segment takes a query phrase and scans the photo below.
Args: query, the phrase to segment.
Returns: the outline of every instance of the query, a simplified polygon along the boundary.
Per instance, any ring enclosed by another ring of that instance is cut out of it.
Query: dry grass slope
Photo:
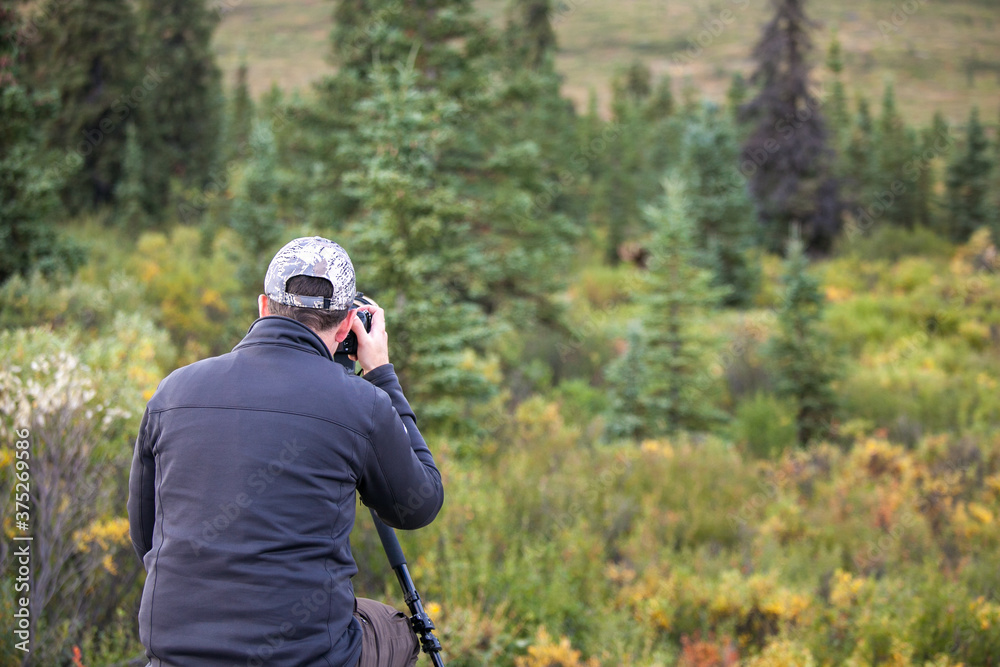
[[[1000,4],[992,0],[841,0],[829,3],[811,2],[810,12],[820,24],[816,40],[822,56],[835,30],[844,47],[846,79],[850,90],[860,92],[877,103],[887,80],[895,83],[899,105],[909,119],[926,123],[937,109],[956,122],[964,122],[972,105],[980,106],[984,119],[992,124],[1000,107]],[[656,74],[670,73],[678,93],[687,85],[709,99],[723,100],[732,71],[750,72],[748,55],[769,12],[769,0],[558,0],[553,17],[559,40],[558,67],[565,77],[565,93],[583,107],[592,89],[606,107],[610,79],[617,70],[638,58],[646,61]],[[259,94],[275,83],[286,89],[301,89],[333,68],[326,60],[333,2],[318,0],[224,0],[225,10],[215,43],[229,82],[242,57],[249,62],[253,88]],[[507,0],[477,0],[478,9],[497,23],[503,22]]]

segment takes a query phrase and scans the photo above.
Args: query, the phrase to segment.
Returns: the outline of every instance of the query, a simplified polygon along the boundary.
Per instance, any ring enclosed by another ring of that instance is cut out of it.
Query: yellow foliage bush
[[[599,667],[600,663],[596,658],[591,658],[582,662],[580,651],[573,649],[568,638],[562,636],[556,643],[549,635],[544,626],[540,626],[537,632],[534,643],[528,648],[528,655],[515,658],[515,667]]]
[[[230,231],[224,230],[216,235],[208,249],[202,251],[203,239],[198,229],[180,226],[169,233],[146,233],[140,239],[130,268],[158,304],[162,324],[182,350],[181,362],[186,363],[231,349],[257,316],[254,297],[261,289],[256,285],[242,285],[238,267],[245,265],[242,246]]]

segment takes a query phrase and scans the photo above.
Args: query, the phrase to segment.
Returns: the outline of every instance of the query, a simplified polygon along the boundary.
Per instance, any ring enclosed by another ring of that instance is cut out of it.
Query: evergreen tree
[[[657,83],[652,94],[645,103],[644,110],[645,122],[642,131],[641,144],[644,148],[642,179],[648,184],[642,189],[647,195],[647,200],[651,200],[660,194],[659,183],[652,183],[651,174],[662,174],[680,167],[680,149],[687,127],[688,117],[679,113],[672,88],[672,81],[670,75],[664,75]],[[655,186],[650,189],[649,182]]]
[[[359,269],[359,287],[394,312],[394,363],[415,401],[422,405],[426,420],[437,426],[472,427],[466,420],[467,402],[485,398],[495,389],[486,376],[482,353],[491,336],[483,307],[476,303],[487,290],[499,259],[476,228],[489,222],[477,213],[477,202],[463,196],[440,178],[440,163],[457,122],[458,107],[433,91],[421,91],[414,86],[416,75],[388,73],[376,68],[372,73],[375,88],[371,98],[359,103],[359,132],[352,150],[361,160],[360,169],[345,176],[359,202],[361,215],[346,227],[347,244]]]
[[[980,227],[989,225],[996,234],[998,227],[990,199],[991,173],[994,168],[988,140],[979,118],[978,108],[973,108],[968,122],[964,150],[955,154],[948,168],[946,183],[947,191],[947,231],[952,239],[963,243]]]
[[[998,122],[994,145],[993,172],[993,210],[995,218],[995,225],[993,237],[994,242],[1000,242],[1000,122]]]
[[[241,159],[247,156],[250,146],[250,137],[253,126],[255,114],[254,102],[249,89],[248,80],[248,67],[244,62],[237,68],[235,86],[231,95],[227,120],[226,145],[229,152],[229,159]]]
[[[520,157],[516,160],[522,186],[542,189],[533,198],[532,215],[546,217],[554,214],[581,217],[585,208],[579,195],[587,166],[579,162],[575,143],[577,118],[573,105],[561,95],[562,78],[554,69],[555,39],[549,24],[549,1],[519,2],[512,3],[512,13],[507,29],[508,58],[501,58],[486,50],[476,64],[482,82],[492,79],[492,102],[487,106],[477,105],[477,119],[460,134],[466,139],[459,150],[471,155],[481,154],[483,144],[510,148],[519,153],[525,150],[537,151],[534,167]],[[470,162],[463,167],[471,173],[480,170],[482,166]],[[567,220],[556,227],[568,227]]]
[[[724,291],[713,286],[714,276],[703,265],[697,246],[685,182],[675,178],[667,183],[664,204],[646,207],[645,214],[654,230],[648,276],[648,288],[642,299],[644,309],[643,322],[646,371],[640,400],[647,419],[647,432],[653,435],[672,433],[678,430],[706,430],[724,420],[724,414],[713,406],[708,377],[704,372],[711,340],[702,330],[707,312],[719,303]]]
[[[914,221],[916,225],[929,229],[933,228],[935,224],[933,217],[934,187],[936,180],[933,158],[927,157],[933,155],[935,151],[935,138],[933,126],[926,128],[920,133],[919,144],[919,155],[915,162],[911,162],[907,172],[911,175],[912,185],[915,191],[915,199],[916,205]],[[918,170],[915,175],[912,175],[913,164]]]
[[[634,321],[627,324],[624,353],[609,366],[606,377],[610,390],[609,411],[607,415],[606,434],[613,439],[628,439],[639,442],[653,434],[649,430],[651,418],[646,412],[647,402],[645,393],[648,379],[644,333],[640,322]]]
[[[115,193],[116,205],[116,212],[115,217],[118,224],[131,232],[136,233],[146,228],[148,221],[145,205],[146,200],[144,159],[134,123],[130,123],[126,129],[126,137],[125,152],[122,178]]]
[[[230,225],[237,233],[257,265],[248,272],[252,275],[259,275],[265,270],[268,256],[280,240],[282,229],[278,220],[277,199],[278,184],[276,174],[277,160],[274,136],[268,121],[254,123],[250,138],[251,156],[233,203]]]
[[[952,145],[950,125],[940,111],[934,113],[931,125],[921,133],[921,152],[920,159],[916,164],[919,169],[916,180],[916,186],[921,193],[919,201],[924,202],[924,208],[918,212],[918,221],[944,236],[948,236],[945,220],[948,216],[943,212],[944,200],[936,194],[936,186],[943,180],[939,176],[941,171],[940,166],[948,164]]]
[[[683,149],[684,174],[689,178],[689,205],[695,228],[695,238],[718,285],[726,290],[725,305],[745,307],[751,303],[759,282],[759,267],[749,256],[754,243],[755,222],[753,206],[736,166],[739,158],[739,147],[732,124],[718,112],[708,110],[691,125],[686,134]]]
[[[627,239],[639,235],[639,222],[638,197],[634,190],[634,181],[630,178],[628,161],[630,153],[624,142],[630,137],[620,138],[611,141],[606,154],[602,156],[605,167],[595,189],[595,199],[593,207],[599,226],[604,229],[604,257],[607,264],[614,266],[620,263],[621,259],[620,253]]]
[[[54,213],[59,210],[58,183],[42,166],[45,154],[40,126],[49,108],[43,101],[29,92],[23,83],[23,68],[18,36],[24,24],[15,3],[10,0],[0,0],[0,117],[3,121],[0,125],[0,246],[4,251],[0,256],[0,285],[14,274],[25,274],[34,269],[51,270],[62,267],[73,268],[73,258],[77,257],[57,235],[51,224]]]
[[[892,192],[893,198],[892,203],[886,207],[884,215],[886,221],[906,228],[912,228],[918,217],[918,190],[904,181],[904,171],[917,152],[916,137],[906,126],[896,107],[894,89],[891,84],[886,86],[883,102],[883,107],[876,134],[875,171],[877,175],[875,186],[877,195]]]
[[[616,88],[615,103],[620,103],[626,100],[639,104],[646,100],[652,92],[652,77],[651,72],[647,66],[641,62],[635,61],[611,84]]]
[[[647,102],[645,115],[647,119],[652,122],[657,122],[668,118],[673,115],[675,108],[675,102],[672,89],[672,80],[668,73],[658,80],[658,81],[652,94]]]
[[[417,86],[431,85],[454,95],[479,88],[474,79],[477,75],[473,61],[484,49],[495,48],[499,41],[484,20],[475,16],[471,0],[423,0],[417,8],[398,0],[338,0],[334,13],[334,28],[332,34],[332,59],[343,75],[364,80],[377,62],[392,64],[412,61],[412,69],[417,75]]]
[[[550,0],[511,0],[507,22],[506,41],[515,62],[531,69],[552,68],[556,43],[556,38],[550,19],[552,9]]]
[[[868,206],[875,191],[872,184],[875,179],[874,154],[875,148],[874,125],[867,99],[860,97],[857,102],[858,108],[850,134],[845,155],[842,160],[842,192],[845,206],[854,212],[859,207]]]
[[[650,125],[644,112],[652,91],[650,71],[642,64],[637,62],[617,74],[612,83],[612,126],[615,130],[606,142],[605,150],[600,153],[601,170],[595,196],[594,208],[605,231],[604,252],[606,261],[613,266],[621,260],[620,253],[625,242],[638,237],[646,230],[640,202],[650,201],[657,195],[660,186],[651,167]]]
[[[839,230],[839,212],[838,185],[831,172],[833,154],[828,145],[827,133],[818,102],[809,88],[809,54],[812,48],[811,23],[804,11],[805,0],[772,0],[775,16],[764,28],[763,33],[753,52],[756,68],[750,80],[758,89],[757,95],[744,107],[745,117],[755,126],[744,146],[744,157],[759,165],[750,178],[751,190],[757,202],[758,214],[767,244],[772,250],[779,251],[793,224],[801,224],[808,249],[815,251],[827,251]]]
[[[559,78],[553,71],[511,67],[501,37],[485,22],[471,17],[471,5],[465,0],[434,0],[417,16],[386,2],[367,2],[362,6],[373,13],[368,22],[358,13],[361,3],[345,0],[338,5],[337,14],[348,22],[334,31],[335,59],[345,64],[321,96],[319,104],[337,105],[352,97],[352,107],[337,115],[316,113],[316,142],[325,152],[310,155],[329,168],[329,182],[359,170],[356,141],[367,134],[371,120],[367,108],[375,94],[375,73],[380,80],[407,77],[406,86],[424,92],[451,113],[446,142],[441,144],[432,183],[447,187],[465,200],[476,202],[471,242],[478,243],[487,262],[471,288],[461,290],[459,295],[490,313],[515,305],[548,314],[571,253],[571,244],[578,233],[563,210],[574,205],[568,191],[578,179],[579,164],[568,152],[576,128],[571,106],[559,95]],[[377,61],[374,66],[350,57],[351,33],[367,26],[375,28],[363,31],[365,48]],[[346,188],[353,201],[345,204],[349,216],[363,213],[360,201]]]
[[[832,384],[836,378],[837,359],[829,352],[829,343],[818,327],[823,313],[824,301],[817,280],[808,274],[808,263],[801,240],[793,238],[786,253],[783,302],[778,314],[778,331],[767,347],[766,354],[776,380],[776,390],[779,395],[797,401],[796,423],[799,444],[805,445],[814,439],[824,437],[837,414],[838,402]]]
[[[741,120],[741,109],[746,104],[746,100],[749,90],[746,80],[742,74],[738,72],[732,75],[730,85],[727,91],[727,102],[732,118],[735,123],[739,124]]]
[[[204,0],[142,0],[139,4],[146,48],[146,61],[160,73],[161,80],[142,104],[143,113],[139,125],[142,150],[152,169],[147,175],[147,186],[155,212],[162,212],[167,206],[171,177],[176,177],[186,186],[200,188],[207,184],[213,171],[217,168],[222,126],[223,98],[220,72],[216,64],[211,42],[219,14],[209,10]]]
[[[841,44],[835,32],[828,48],[826,64],[832,79],[830,96],[824,103],[825,114],[829,121],[833,143],[838,152],[845,148],[850,127],[850,120],[846,93],[842,79],[843,64]]]
[[[72,153],[79,157],[77,168],[67,168],[68,162],[63,163],[64,174],[63,201],[71,213],[111,203],[116,186],[121,178],[125,143],[125,124],[147,90],[142,84],[143,74],[139,68],[136,18],[128,0],[102,0],[91,2],[67,2],[48,0],[43,10],[48,16],[28,51],[32,80],[37,89],[53,91],[61,101],[57,113],[44,124],[48,147],[61,153]],[[151,86],[156,83],[151,77],[145,84]]]
[[[405,276],[388,267],[362,289],[383,302],[383,292],[399,295],[399,304],[413,303],[410,342],[399,341],[408,367],[424,369],[402,372],[435,407],[438,422],[465,426],[464,406],[489,394],[494,385],[484,380],[479,354],[483,348],[476,322],[487,318],[496,331],[511,323],[558,327],[560,311],[554,298],[562,288],[578,231],[572,223],[585,199],[574,195],[588,186],[585,176],[594,152],[581,161],[575,141],[576,124],[571,105],[559,95],[559,77],[545,66],[537,70],[514,65],[499,31],[471,16],[469,2],[436,0],[417,16],[389,2],[343,2],[337,4],[338,25],[334,32],[335,60],[341,65],[336,75],[321,83],[316,103],[296,110],[300,122],[284,144],[292,147],[290,168],[311,175],[297,199],[324,213],[320,229],[328,228],[334,210],[345,242],[381,255],[372,262],[384,262],[382,251],[354,241],[380,230],[389,238],[391,230],[418,220],[443,228],[402,234],[392,242],[394,261],[417,262],[434,247],[441,255],[423,264],[435,268],[438,311],[459,314],[454,330],[435,321],[428,301],[417,299]],[[471,354],[468,393],[450,383],[462,373],[436,366],[438,357],[456,363]],[[370,180],[387,174],[406,174],[405,186],[387,191],[388,183]],[[425,340],[441,347],[426,358],[416,352]],[[408,124],[413,124],[415,151],[409,150]],[[393,298],[386,304],[396,313],[402,309]],[[406,99],[418,105],[411,113],[405,110]],[[521,363],[514,351],[508,364]],[[383,158],[393,160],[383,173]],[[424,157],[434,168],[425,170]]]

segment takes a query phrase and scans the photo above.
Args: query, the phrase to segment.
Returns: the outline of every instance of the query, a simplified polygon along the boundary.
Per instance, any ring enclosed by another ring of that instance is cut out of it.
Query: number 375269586
[[[27,429],[22,429],[15,432],[18,439],[15,443],[15,476],[16,480],[15,491],[15,520],[20,526],[29,521],[30,478],[30,443],[28,439],[30,434]]]

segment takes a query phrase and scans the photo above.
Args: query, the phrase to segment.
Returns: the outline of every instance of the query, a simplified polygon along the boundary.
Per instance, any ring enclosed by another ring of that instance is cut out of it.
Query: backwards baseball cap
[[[265,276],[264,289],[267,298],[282,305],[329,310],[350,310],[355,298],[355,271],[347,253],[340,245],[319,236],[298,238],[285,245],[272,259]],[[327,279],[333,286],[333,297],[303,296],[286,292],[287,280],[300,275]]]

